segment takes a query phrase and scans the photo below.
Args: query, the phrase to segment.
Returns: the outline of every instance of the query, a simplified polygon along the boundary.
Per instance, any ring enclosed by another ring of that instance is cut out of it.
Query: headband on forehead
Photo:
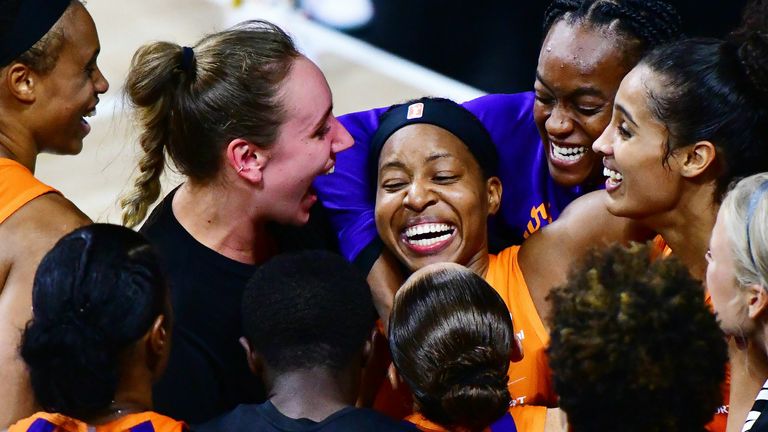
[[[70,4],[72,0],[21,0],[19,8],[14,17],[12,17],[8,28],[1,30],[2,34],[0,38],[0,67],[5,66],[28,50],[47,33],[64,13]]]
[[[400,129],[411,124],[429,124],[437,126],[450,132],[460,139],[467,147],[476,159],[486,177],[496,176],[498,168],[498,156],[496,148],[487,130],[473,114],[460,105],[448,99],[434,98],[423,98],[416,101],[394,106],[380,117],[380,124],[371,141],[370,164],[374,179],[378,170],[378,163],[381,151],[388,138]]]

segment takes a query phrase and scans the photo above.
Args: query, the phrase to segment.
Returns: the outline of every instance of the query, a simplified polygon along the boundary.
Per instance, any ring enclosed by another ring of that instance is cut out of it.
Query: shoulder
[[[413,424],[403,420],[397,421],[371,409],[363,408],[352,408],[339,413],[320,430],[325,431],[336,431],[359,430],[389,432],[408,431],[415,431],[417,430]]]
[[[195,432],[222,432],[244,430],[266,430],[266,424],[261,413],[261,405],[240,404],[230,412],[221,415],[203,424],[192,426],[191,430]]]

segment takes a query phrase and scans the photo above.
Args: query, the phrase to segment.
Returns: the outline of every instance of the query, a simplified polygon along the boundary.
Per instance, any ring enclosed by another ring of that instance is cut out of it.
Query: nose
[[[569,135],[573,132],[574,126],[573,121],[566,111],[561,106],[555,106],[551,112],[545,123],[546,132],[555,137],[563,137]]]
[[[333,153],[337,153],[347,149],[351,147],[354,143],[354,139],[341,122],[339,122],[337,118],[334,117],[333,120],[335,122],[334,129],[336,129],[335,137],[332,143],[331,148]]]
[[[404,206],[416,212],[420,212],[424,210],[428,207],[436,203],[437,199],[433,191],[422,182],[416,179],[409,186],[405,197],[403,201]]]
[[[101,94],[106,93],[109,88],[109,83],[102,73],[97,67],[94,87],[97,94]]]
[[[592,149],[595,153],[599,153],[604,155],[609,156],[613,154],[613,148],[611,140],[611,128],[609,125],[602,133],[592,145]]]

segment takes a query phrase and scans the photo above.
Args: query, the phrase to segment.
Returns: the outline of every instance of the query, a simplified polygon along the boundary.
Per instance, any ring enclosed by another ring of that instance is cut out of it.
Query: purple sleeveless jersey
[[[534,92],[487,95],[461,104],[477,116],[488,130],[498,150],[500,166],[499,170],[503,191],[500,211],[490,221],[490,246],[493,252],[513,244],[519,244],[532,233],[554,220],[571,201],[589,191],[580,186],[567,188],[556,184],[549,174],[545,152],[533,118]],[[374,220],[375,189],[368,171],[369,143],[378,126],[378,118],[387,108],[380,108],[345,115],[338,118],[356,140],[352,147],[337,154],[335,173],[319,177],[314,183],[320,201],[328,210],[332,224],[337,233],[342,252],[347,259],[354,260],[360,252],[378,236]]]

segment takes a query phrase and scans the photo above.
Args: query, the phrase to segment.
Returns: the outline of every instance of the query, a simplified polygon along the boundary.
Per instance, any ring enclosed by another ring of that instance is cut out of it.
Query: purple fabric
[[[492,251],[514,244],[520,244],[528,235],[557,218],[567,204],[588,191],[581,187],[567,188],[557,185],[549,175],[544,148],[533,120],[534,92],[488,95],[463,103],[464,107],[475,114],[488,129],[498,150],[500,161],[499,169],[503,190],[500,212],[490,222]],[[353,260],[377,235],[374,219],[375,192],[367,171],[370,139],[378,126],[378,118],[387,108],[379,108],[340,116],[339,119],[356,141],[353,146],[337,155],[336,168],[333,174],[319,177],[314,184],[321,202],[328,209],[332,224],[337,232],[342,252],[347,259]]]
[[[490,427],[490,432],[517,432],[516,425],[513,418],[510,413],[506,412],[500,419],[493,423]]]
[[[27,430],[27,432],[54,432],[57,427],[56,425],[43,418],[37,418],[31,425]]]

